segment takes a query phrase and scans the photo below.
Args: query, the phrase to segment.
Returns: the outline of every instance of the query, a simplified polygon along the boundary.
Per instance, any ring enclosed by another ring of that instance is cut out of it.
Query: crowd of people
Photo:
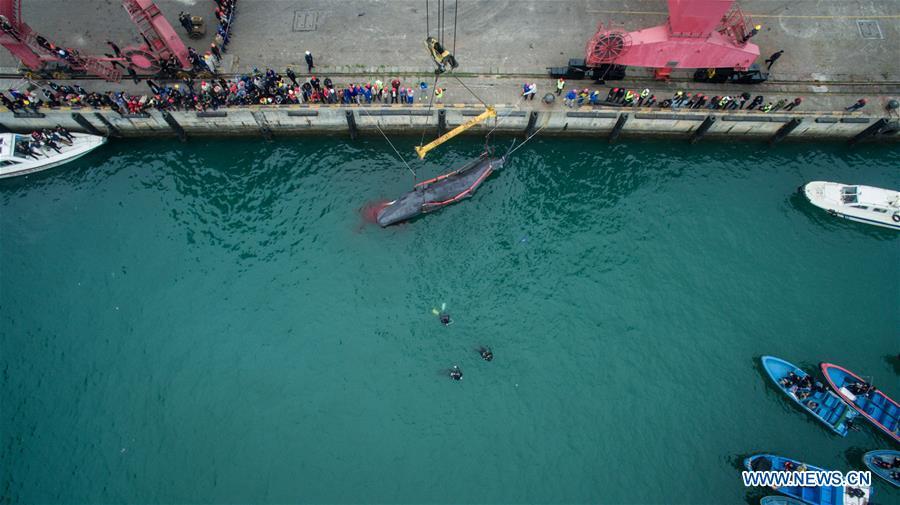
[[[743,110],[757,110],[764,113],[782,110],[791,111],[802,103],[802,98],[797,97],[792,100],[783,98],[765,103],[764,95],[756,95],[751,101],[751,94],[747,92],[735,96],[725,95],[710,96],[700,93],[677,91],[671,97],[660,100],[646,88],[640,91],[614,87],[604,97],[600,90],[580,89],[570,89],[564,96],[564,102],[567,107],[586,106],[651,107],[678,109]],[[534,96],[534,84],[526,84],[522,99],[527,99],[529,93]],[[557,83],[557,96],[564,90],[565,82],[562,78]]]
[[[16,147],[17,154],[35,159],[40,159],[39,155],[47,156],[44,151],[51,149],[57,153],[61,153],[60,144],[73,145],[74,138],[69,131],[60,125],[56,125],[54,129],[45,128],[41,130],[36,130],[31,133],[31,139],[17,142]]]
[[[231,106],[301,104],[387,104],[442,103],[447,89],[439,86],[431,89],[426,81],[405,83],[396,77],[385,83],[381,79],[338,85],[328,77],[321,79],[315,75],[300,77],[290,67],[281,73],[268,69],[228,78],[212,75],[207,79],[187,76],[181,79],[169,79],[163,84],[147,78],[148,92],[109,91],[104,93],[87,91],[77,84],[65,85],[48,82],[27,90],[10,89],[0,95],[0,103],[12,112],[38,112],[41,107],[77,106],[108,107],[123,115],[143,113],[151,109],[201,112]],[[747,110],[765,112],[790,111],[801,105],[803,99],[798,97],[791,100],[784,98],[768,101],[761,95],[752,96],[747,92],[733,96],[708,96],[704,94],[679,91],[661,100],[648,89],[638,91],[613,86],[605,95],[598,89],[571,89],[564,94],[564,104],[569,107],[592,106],[621,107],[656,107],[663,109]],[[537,93],[537,83],[527,83],[522,86],[521,100],[532,100]],[[855,111],[866,105],[865,99],[861,99],[846,110]],[[558,95],[562,95],[566,83],[559,79],[556,89]],[[548,103],[554,101],[553,93],[548,93],[543,100]],[[201,58],[196,65],[204,63]]]
[[[374,103],[411,105],[416,102],[417,90],[420,102],[425,100],[430,88],[426,82],[419,82],[413,87],[396,78],[385,84],[378,78],[374,82],[354,83],[338,86],[329,78],[320,79],[314,75],[302,79],[290,67],[283,75],[271,69],[262,72],[258,70],[229,79],[213,77],[209,79],[186,77],[178,81],[163,84],[147,79],[149,93],[131,93],[124,91],[100,93],[87,91],[77,84],[63,85],[51,82],[31,90],[10,89],[5,93],[0,93],[0,102],[12,112],[38,112],[41,107],[79,106],[108,107],[123,115],[144,113],[149,109],[206,111],[228,106],[298,104],[305,103],[328,104],[370,104]],[[433,91],[433,103],[441,103],[445,92],[445,88],[437,87]]]

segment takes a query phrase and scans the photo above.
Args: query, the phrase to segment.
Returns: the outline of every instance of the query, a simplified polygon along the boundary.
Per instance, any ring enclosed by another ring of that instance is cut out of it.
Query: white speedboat
[[[900,192],[875,187],[859,185],[847,185],[839,183],[819,181],[815,181],[807,184],[801,188],[803,193],[812,204],[823,209],[836,216],[851,220],[893,229],[900,230]]]
[[[60,153],[47,146],[34,149],[34,156],[28,154],[26,146],[33,138],[29,135],[8,133],[0,135],[0,178],[17,176],[52,168],[80,157],[102,145],[106,142],[106,137],[77,133],[71,133],[73,138],[71,145],[61,142],[57,143]]]

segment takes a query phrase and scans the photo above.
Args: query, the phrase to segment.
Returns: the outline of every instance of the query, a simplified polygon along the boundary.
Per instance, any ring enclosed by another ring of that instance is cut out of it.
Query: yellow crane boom
[[[431,150],[468,129],[484,121],[489,118],[496,117],[496,112],[493,106],[487,106],[486,110],[477,116],[451,130],[429,143],[422,146],[417,146],[415,149],[420,159],[424,159],[425,155]]]

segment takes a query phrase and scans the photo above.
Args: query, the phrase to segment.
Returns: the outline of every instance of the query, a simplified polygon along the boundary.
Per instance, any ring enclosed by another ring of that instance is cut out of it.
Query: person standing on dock
[[[182,25],[189,35],[193,32],[193,25],[190,14],[183,11],[181,11],[178,17],[180,24]]]
[[[846,111],[852,112],[858,110],[862,108],[867,104],[867,100],[864,98],[860,98],[857,102],[850,106],[845,108]]]
[[[211,43],[210,47],[210,51],[214,57],[217,63],[217,64],[221,62],[222,56],[221,52],[215,43]]]
[[[556,93],[558,97],[562,92],[565,86],[565,82],[564,78],[560,77],[557,81],[557,89]]]
[[[296,75],[293,70],[289,67],[287,67],[286,70],[286,74],[289,79],[290,79],[294,86],[298,86],[298,83],[296,79]]]
[[[436,87],[434,92],[435,96],[435,102],[438,103],[442,103],[443,96],[444,94],[444,89],[441,87]]]
[[[753,37],[761,30],[761,25],[755,25],[752,30],[751,30],[742,38],[741,43],[746,43]]]
[[[305,60],[307,64],[308,68],[308,73],[311,73],[315,67],[314,65],[314,61],[313,56],[310,51],[306,51],[305,54]]]
[[[790,111],[801,104],[803,98],[797,97],[791,103],[787,104],[784,108],[785,111]]]
[[[773,64],[781,57],[784,52],[783,50],[779,50],[771,55],[768,59],[764,60],[767,65],[767,70],[770,70]]]

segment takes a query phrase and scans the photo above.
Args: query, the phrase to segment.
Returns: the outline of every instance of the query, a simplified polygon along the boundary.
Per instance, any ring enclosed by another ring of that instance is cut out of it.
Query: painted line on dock
[[[751,18],[758,18],[762,19],[766,18],[787,19],[900,19],[900,14],[888,15],[790,15],[768,14],[760,14],[746,13]],[[586,12],[590,14],[609,14],[632,15],[655,15],[668,16],[669,12],[655,11],[638,11],[616,10],[587,10]]]

